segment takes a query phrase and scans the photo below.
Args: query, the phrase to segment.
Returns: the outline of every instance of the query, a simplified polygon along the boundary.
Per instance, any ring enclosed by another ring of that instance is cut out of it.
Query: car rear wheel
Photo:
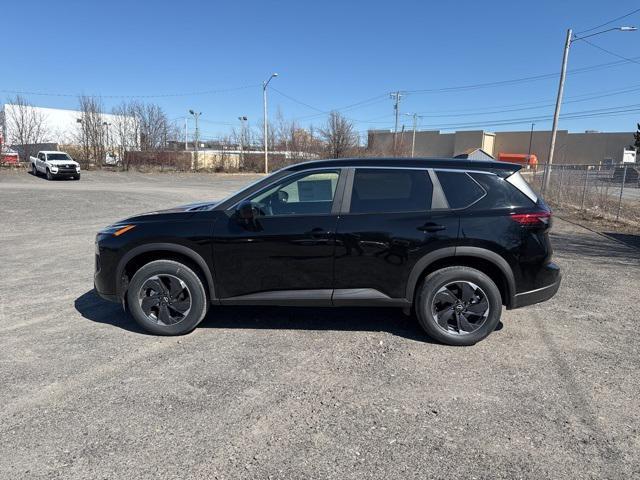
[[[180,335],[192,331],[204,318],[208,309],[208,301],[202,279],[189,267],[179,262],[168,260],[157,260],[146,264],[135,273],[128,287],[127,294],[127,302],[128,308],[136,322],[145,329],[155,334],[164,335]]]
[[[32,175],[37,176],[38,176],[38,173],[36,168],[34,164],[32,164],[31,167],[31,171]]]
[[[480,271],[469,267],[454,266],[441,269],[427,276],[419,289],[415,306],[419,323],[429,336],[445,344],[457,346],[470,346],[485,338],[494,331],[500,320],[502,308],[502,301],[499,289],[489,277]]]

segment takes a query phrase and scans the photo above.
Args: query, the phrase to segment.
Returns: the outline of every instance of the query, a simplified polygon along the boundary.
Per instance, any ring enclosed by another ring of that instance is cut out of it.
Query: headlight
[[[77,172],[81,171],[80,170],[80,166],[79,165],[75,167]]]
[[[99,235],[119,236],[135,228],[135,225],[125,225],[120,224],[116,225],[109,226],[99,231]]]
[[[51,166],[50,169],[51,172],[56,173],[58,171],[58,167],[56,166]]]

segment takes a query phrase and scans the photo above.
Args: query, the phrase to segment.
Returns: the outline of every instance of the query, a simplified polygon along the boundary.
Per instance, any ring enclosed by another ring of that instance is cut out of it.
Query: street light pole
[[[105,121],[102,125],[105,127],[106,145],[107,150],[109,150],[109,128],[112,124]]]
[[[184,139],[185,153],[188,149],[188,117],[185,117],[184,120]]]
[[[263,82],[263,96],[264,130],[264,167],[265,173],[268,173],[268,124],[267,101],[267,87],[269,83],[273,78],[278,76],[278,73],[273,73],[267,80]]]
[[[573,35],[572,29],[568,29],[567,32],[564,50],[556,104],[554,114],[549,153],[548,159],[543,178],[542,192],[544,193],[548,187],[550,181],[551,167],[553,160],[555,146],[557,133],[557,129],[565,82],[568,57],[571,44],[575,41],[612,31],[637,31],[636,27],[626,26],[614,27],[605,30],[580,37]]]
[[[194,149],[194,171],[198,169],[198,154],[199,144],[198,146],[199,140],[199,128],[198,123],[199,117],[203,112],[196,112],[193,110],[189,110],[189,113],[193,116],[195,120]]]
[[[240,143],[239,141],[240,151],[240,159],[241,165],[244,165],[244,157],[243,144],[245,132],[245,122],[247,121],[247,117],[245,116],[241,116],[237,118],[240,120],[241,124]]]

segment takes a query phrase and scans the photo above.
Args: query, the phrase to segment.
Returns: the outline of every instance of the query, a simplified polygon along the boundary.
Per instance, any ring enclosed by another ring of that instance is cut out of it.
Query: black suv
[[[122,302],[139,324],[153,333],[167,335],[185,334],[196,327],[212,305],[364,306],[401,307],[407,313],[414,312],[425,331],[435,339],[450,345],[472,345],[490,334],[498,325],[503,304],[508,310],[547,300],[557,292],[561,278],[558,266],[551,262],[552,251],[548,236],[552,212],[518,173],[520,166],[508,163],[444,159],[342,159],[307,162],[284,168],[221,201],[190,205],[127,218],[99,232],[96,239],[95,286],[102,298]]]

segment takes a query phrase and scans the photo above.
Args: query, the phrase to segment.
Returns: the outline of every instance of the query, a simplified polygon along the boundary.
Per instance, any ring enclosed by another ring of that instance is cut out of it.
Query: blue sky
[[[328,110],[352,106],[342,112],[355,121],[359,131],[393,126],[393,110],[388,91],[435,90],[409,93],[402,98],[401,112],[420,112],[420,128],[448,130],[464,129],[511,130],[529,129],[530,118],[536,118],[536,129],[551,128],[545,117],[552,114],[557,86],[556,75],[505,85],[448,91],[438,89],[503,81],[559,72],[566,29],[586,30],[640,7],[638,0],[596,1],[411,1],[250,1],[235,2],[203,1],[23,1],[5,2],[2,8],[3,38],[0,96],[4,101],[14,90],[69,95],[25,95],[35,105],[75,109],[79,93],[102,95],[106,109],[126,99],[108,96],[180,95],[145,99],[160,104],[173,120],[183,116],[190,107],[201,111],[204,138],[227,133],[243,114],[256,126],[262,115],[261,82],[272,72],[279,72],[270,92],[270,113],[273,118],[279,107],[285,117],[298,119],[302,125],[321,125]],[[631,131],[640,117],[640,63],[624,62],[568,75],[563,114],[627,106],[631,113],[561,120],[560,127],[571,130]],[[623,57],[640,56],[640,33],[612,32],[590,39],[593,43]],[[617,62],[621,59],[581,41],[572,45],[569,70]],[[640,25],[640,12],[610,25]],[[411,119],[404,115],[401,121],[410,129]]]

